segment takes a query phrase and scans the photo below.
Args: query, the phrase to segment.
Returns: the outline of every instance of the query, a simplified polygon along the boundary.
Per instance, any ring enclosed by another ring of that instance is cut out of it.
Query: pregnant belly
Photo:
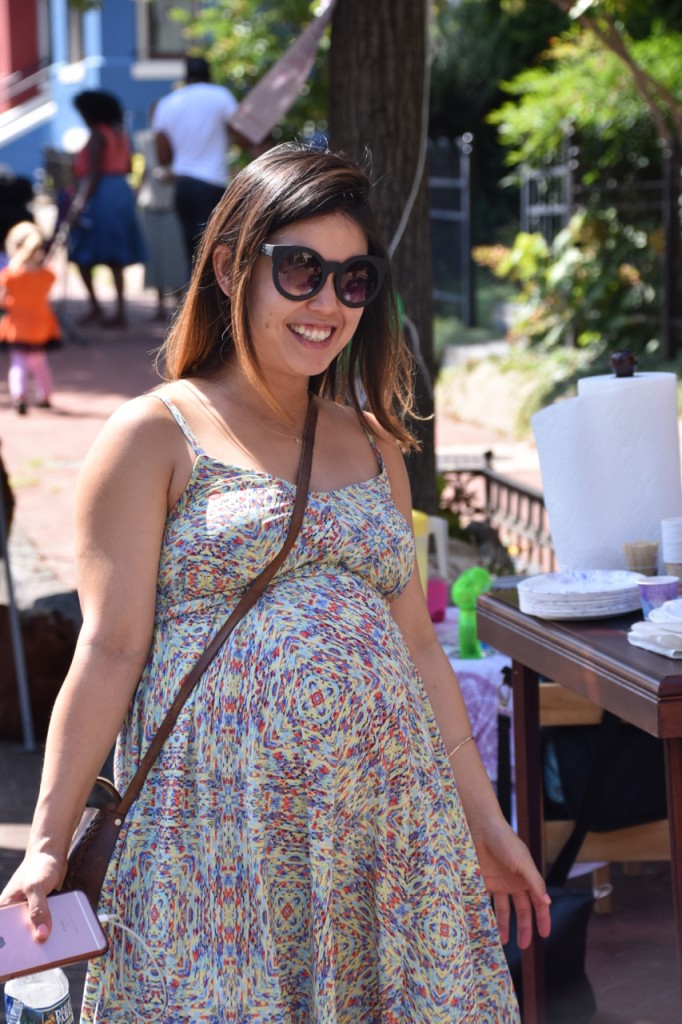
[[[386,600],[366,583],[349,573],[313,579],[289,579],[266,594],[245,624],[249,650],[245,684],[251,692],[251,712],[259,714],[265,730],[287,728],[297,734],[298,742],[340,742],[343,735],[370,736],[385,729],[400,714],[417,675]]]

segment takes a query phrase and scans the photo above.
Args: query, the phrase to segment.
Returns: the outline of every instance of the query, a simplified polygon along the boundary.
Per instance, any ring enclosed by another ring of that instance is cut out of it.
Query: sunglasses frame
[[[306,245],[263,244],[260,249],[261,254],[271,257],[273,283],[278,292],[291,301],[307,301],[320,292],[331,274],[333,274],[335,292],[340,302],[350,308],[363,308],[368,305],[378,296],[388,269],[388,260],[366,254],[354,256],[343,262],[325,260],[316,250]],[[285,291],[279,280],[278,272],[283,261],[291,254],[299,252],[309,253],[319,261],[322,273],[319,284],[311,291],[303,295],[293,295]],[[363,261],[371,265],[377,273],[377,287],[371,298],[363,302],[355,303],[347,301],[340,292],[339,275],[357,261]]]

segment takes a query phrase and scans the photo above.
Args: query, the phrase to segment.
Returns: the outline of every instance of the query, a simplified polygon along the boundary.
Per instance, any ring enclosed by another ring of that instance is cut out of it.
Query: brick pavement
[[[151,318],[154,304],[152,296],[138,288],[133,292],[130,307],[130,325],[126,330],[71,328],[84,308],[81,285],[80,295],[56,303],[66,329],[64,346],[49,355],[55,381],[53,409],[30,408],[26,416],[20,418],[10,406],[7,388],[8,352],[0,351],[0,446],[16,497],[16,521],[19,529],[37,549],[59,582],[68,590],[74,587],[72,528],[74,483],[84,455],[107,418],[120,403],[157,382],[152,367],[152,353],[162,342],[164,326]],[[78,287],[73,275],[69,275],[72,292]],[[131,274],[131,285],[138,283]]]

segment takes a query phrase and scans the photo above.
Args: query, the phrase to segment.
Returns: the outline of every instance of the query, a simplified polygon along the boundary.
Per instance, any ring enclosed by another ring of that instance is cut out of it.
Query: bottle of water
[[[10,980],[5,986],[5,1007],[7,1024],[75,1024],[69,993],[68,981],[63,971],[57,967],[46,971]]]

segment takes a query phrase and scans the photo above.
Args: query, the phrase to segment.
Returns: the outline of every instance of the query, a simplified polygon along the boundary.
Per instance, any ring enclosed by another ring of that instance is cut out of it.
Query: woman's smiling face
[[[274,284],[271,257],[260,254],[252,274],[248,297],[248,315],[252,339],[258,360],[265,377],[275,384],[282,379],[282,375],[307,378],[322,373],[351,340],[363,313],[363,308],[351,308],[343,304],[336,295],[333,276],[329,276],[318,293],[303,301],[290,300],[279,293]],[[267,239],[270,244],[304,246],[313,249],[326,260],[342,262],[354,256],[367,254],[367,240],[363,231],[351,218],[337,213],[304,220],[284,227]]]

